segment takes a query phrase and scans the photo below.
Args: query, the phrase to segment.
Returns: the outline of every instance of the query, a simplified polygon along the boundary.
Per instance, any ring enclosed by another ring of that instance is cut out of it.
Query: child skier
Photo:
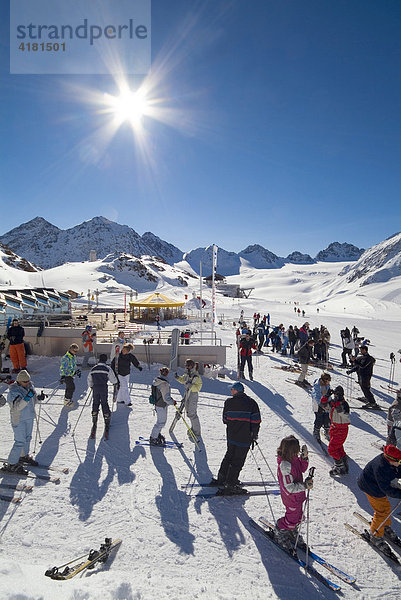
[[[331,375],[327,373],[323,373],[320,377],[314,381],[312,392],[312,407],[315,414],[315,418],[313,431],[313,435],[320,445],[321,442],[320,433],[321,428],[324,428],[325,435],[329,440],[330,420],[328,398],[330,389]]]
[[[343,445],[347,437],[350,423],[350,409],[348,404],[344,397],[344,390],[342,386],[338,386],[334,389],[332,398],[330,401],[330,417],[331,421],[330,432],[330,441],[328,447],[328,453],[335,460],[335,464],[329,472],[331,476],[347,474],[349,469],[348,464],[348,458],[345,452]]]
[[[306,498],[305,489],[312,489],[313,485],[313,481],[311,477],[307,477],[303,482],[303,473],[308,469],[308,450],[306,445],[303,445],[301,450],[299,442],[292,434],[282,440],[277,450],[277,458],[278,468],[277,472],[280,488],[281,498],[286,509],[285,515],[278,520],[276,526],[277,541],[287,549],[292,549],[297,536],[297,531],[302,519],[303,509],[303,503]]]
[[[370,540],[381,552],[389,554],[390,549],[382,537],[392,540],[398,537],[391,527],[391,520],[390,515],[392,508],[387,496],[395,498],[401,499],[401,488],[398,480],[401,478],[401,451],[393,445],[386,445],[383,449],[383,453],[377,456],[366,465],[359,477],[357,482],[359,487],[366,495],[368,500],[374,511],[373,517],[370,527]]]

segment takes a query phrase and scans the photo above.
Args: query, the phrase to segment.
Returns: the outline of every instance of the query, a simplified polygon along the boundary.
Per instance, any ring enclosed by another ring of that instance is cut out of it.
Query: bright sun
[[[148,104],[145,94],[140,90],[133,92],[127,89],[120,92],[120,96],[109,97],[109,101],[111,112],[114,113],[115,117],[119,124],[121,124],[126,121],[130,123],[134,127],[140,125],[142,117],[147,114]]]

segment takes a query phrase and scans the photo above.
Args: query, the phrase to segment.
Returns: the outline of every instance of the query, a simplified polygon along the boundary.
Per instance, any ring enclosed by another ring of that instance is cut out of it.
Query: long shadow
[[[188,506],[191,499],[183,492],[178,490],[173,469],[165,457],[163,449],[150,446],[150,452],[154,465],[159,472],[162,479],[161,493],[155,497],[155,502],[160,514],[161,522],[167,538],[179,547],[181,552],[185,554],[194,554],[194,547],[193,543],[195,538],[189,531],[189,527]]]
[[[352,426],[372,434],[377,437],[380,433],[380,432],[371,425],[365,421],[361,418],[359,412],[357,412],[351,408],[351,424]]]
[[[131,472],[130,467],[137,461],[140,456],[145,456],[145,448],[137,446],[130,450],[130,439],[128,425],[128,419],[130,411],[123,410],[113,413],[110,431],[110,441],[101,440],[96,450],[96,439],[88,439],[84,461],[80,463],[71,481],[70,488],[70,495],[71,503],[78,506],[80,520],[84,521],[89,518],[96,503],[100,502],[106,494],[110,484],[116,475],[120,485],[132,482],[135,478],[135,474]],[[102,472],[103,460],[107,463],[107,476],[103,478]],[[98,483],[102,476],[102,483]],[[97,433],[98,439],[101,434]]]
[[[260,555],[261,561],[265,569],[269,579],[268,583],[272,586],[280,600],[292,600],[295,598],[308,598],[308,600],[334,598],[338,596],[335,592],[330,590],[314,579],[304,575],[300,570],[299,566],[288,557],[284,557],[284,553],[249,524],[249,516],[245,510],[238,513],[238,518],[252,537]]]
[[[66,436],[69,432],[70,428],[70,424],[68,422],[69,413],[66,409],[62,409],[59,416],[56,426],[51,434],[44,440],[36,457],[36,459],[39,463],[51,465],[58,452],[60,442],[61,438]]]
[[[247,383],[249,387],[258,397],[262,401],[285,423],[304,441],[310,446],[317,450],[323,459],[325,459],[331,466],[332,460],[324,456],[319,445],[316,442],[311,432],[309,431],[295,419],[292,413],[289,409],[291,406],[287,400],[283,396],[278,393],[274,393],[269,389],[256,381]]]

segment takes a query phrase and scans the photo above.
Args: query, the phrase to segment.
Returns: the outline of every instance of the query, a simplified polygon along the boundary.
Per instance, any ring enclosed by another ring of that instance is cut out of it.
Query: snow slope
[[[400,348],[401,326],[397,305],[380,300],[370,314],[365,307],[375,300],[367,297],[365,306],[355,292],[347,294],[346,311],[332,299],[325,308],[318,293],[324,280],[328,285],[336,272],[334,267],[320,264],[274,270],[275,280],[268,279],[265,272],[244,270],[244,275],[256,288],[248,301],[218,297],[217,313],[223,324],[216,326],[217,334],[228,347],[227,365],[232,375],[224,380],[204,380],[199,402],[204,446],[199,454],[186,438],[184,424],[178,423],[175,433],[185,446],[182,450],[135,446],[139,435],[147,436],[155,419],[148,400],[151,381],[157,371],[157,364],[131,374],[132,409],[118,404],[113,415],[109,442],[102,441],[100,430],[96,440],[88,440],[91,419],[85,377],[77,381],[77,409],[67,412],[62,406],[63,390],[58,388],[58,358],[31,357],[29,364],[37,388],[49,394],[40,412],[41,445],[36,441],[37,459],[70,468],[70,474],[61,476],[60,485],[37,482],[32,493],[21,493],[22,503],[14,506],[0,501],[1,570],[0,595],[1,600],[182,600],[190,598],[213,600],[265,599],[302,600],[333,598],[334,594],[302,573],[297,566],[250,527],[248,520],[283,515],[280,497],[222,498],[203,499],[189,496],[181,486],[196,480],[204,481],[216,474],[225,450],[225,428],[221,420],[222,406],[235,377],[236,361],[233,323],[243,309],[248,320],[255,311],[270,312],[273,323],[300,324],[307,319],[313,327],[324,323],[332,333],[331,359],[338,365],[340,354],[339,329],[356,325],[372,342],[371,353],[377,358],[372,383],[375,396],[382,406],[388,406],[393,397],[381,387],[389,382],[389,353]],[[385,413],[368,413],[352,410],[350,432],[345,446],[350,458],[350,475],[335,481],[328,474],[331,463],[312,441],[313,414],[308,394],[287,381],[296,377],[273,367],[288,364],[290,359],[268,352],[254,359],[254,382],[245,382],[247,393],[258,401],[262,415],[259,448],[250,453],[242,473],[242,479],[271,479],[276,470],[275,451],[282,437],[292,433],[310,447],[310,465],[316,467],[315,484],[310,496],[310,541],[316,552],[358,578],[355,587],[340,582],[345,600],[399,600],[399,572],[362,541],[345,530],[344,520],[362,528],[352,514],[355,509],[369,516],[370,508],[364,495],[357,489],[356,478],[365,464],[379,452],[370,443],[386,439]],[[107,563],[68,582],[55,582],[44,577],[44,570],[98,546],[106,536],[124,540],[120,548]],[[1,435],[0,454],[6,457],[13,441],[7,407],[0,410]],[[334,385],[343,385],[352,406],[359,391],[355,380],[336,368],[332,374]],[[293,300],[306,310],[305,320],[294,315]],[[183,387],[172,378],[173,395],[178,399]],[[401,535],[400,518],[397,514],[392,526]],[[396,363],[395,381],[401,382],[400,363]],[[319,374],[317,369],[311,369],[310,380]],[[197,487],[187,491],[197,494]],[[174,416],[170,407],[169,422]],[[35,431],[31,450],[35,448]],[[313,303],[315,293],[319,303]]]

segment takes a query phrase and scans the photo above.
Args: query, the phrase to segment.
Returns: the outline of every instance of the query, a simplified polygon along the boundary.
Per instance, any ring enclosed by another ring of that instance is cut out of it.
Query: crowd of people
[[[252,356],[271,343],[272,351],[297,355],[300,373],[296,383],[311,394],[314,419],[312,426],[313,437],[322,447],[321,430],[328,441],[327,452],[335,460],[329,475],[336,477],[346,475],[349,470],[349,461],[344,447],[348,434],[350,422],[350,408],[341,385],[332,386],[332,374],[325,371],[311,385],[306,379],[308,365],[328,361],[330,334],[325,326],[310,329],[308,321],[299,327],[270,326],[270,315],[255,313],[253,332],[248,328],[242,316],[237,333],[239,379],[245,379],[244,370],[247,366],[249,379],[253,381]],[[371,540],[382,552],[387,552],[385,539],[395,535],[391,527],[391,507],[388,497],[401,498],[401,487],[395,483],[401,476],[401,390],[398,390],[395,400],[389,409],[387,439],[381,454],[367,464],[357,482],[373,509],[373,518],[370,529]],[[230,397],[225,401],[222,416],[226,428],[227,448],[216,477],[209,483],[218,487],[221,495],[233,495],[246,493],[239,479],[249,451],[257,443],[261,420],[259,405],[245,391],[243,383],[237,380],[230,388]],[[276,523],[277,541],[288,549],[298,538],[306,494],[313,486],[313,476],[303,477],[308,468],[308,448],[292,435],[282,439],[277,450],[277,476],[285,513]],[[120,332],[111,349],[111,366],[107,365],[107,354],[102,354],[87,375],[87,382],[92,394],[92,427],[90,436],[95,438],[100,407],[104,418],[104,437],[108,439],[111,417],[111,412],[108,399],[108,384],[114,385],[113,401],[131,407],[129,385],[131,366],[141,371],[142,367],[133,352],[133,346],[125,340],[124,332]],[[36,466],[37,462],[29,453],[38,397],[21,353],[15,348],[12,355],[19,365],[15,382],[10,385],[7,397],[14,436],[14,442],[2,471],[22,475],[28,474],[23,465]],[[342,364],[349,375],[356,372],[366,408],[374,408],[376,404],[370,385],[375,359],[370,355],[367,343],[355,343],[359,338],[359,330],[354,326],[353,330],[340,330],[343,343]],[[174,372],[175,379],[184,386],[182,407],[191,423],[187,430],[189,440],[198,444],[201,440],[201,425],[198,414],[198,398],[203,385],[197,362],[187,358],[183,375]],[[162,446],[166,443],[162,432],[167,422],[168,406],[177,405],[171,396],[170,372],[167,367],[162,367],[152,383],[151,401],[155,408],[156,420],[152,427],[149,438],[151,446]],[[62,358],[60,365],[60,383],[65,385],[64,404],[68,409],[74,405],[75,377],[82,376],[77,364],[78,344],[72,343]],[[93,352],[94,334],[88,325],[82,335],[84,354],[83,368],[88,367],[88,359]],[[10,347],[21,344],[23,330],[16,321],[10,328]]]

